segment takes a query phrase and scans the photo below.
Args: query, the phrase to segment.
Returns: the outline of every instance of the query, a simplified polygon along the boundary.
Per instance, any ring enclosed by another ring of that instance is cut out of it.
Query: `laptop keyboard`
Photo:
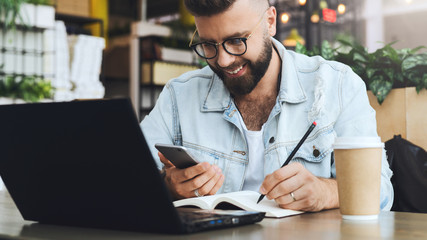
[[[207,210],[195,208],[176,208],[179,214],[182,222],[186,228],[186,232],[192,232],[199,231],[205,229],[211,229],[227,227],[248,224],[257,222],[261,221],[264,217],[265,213],[253,212],[249,212],[241,210]]]
[[[179,214],[182,220],[185,222],[201,220],[206,221],[215,219],[225,216],[222,214],[217,214],[210,210],[209,210],[189,209],[180,209],[179,212]]]

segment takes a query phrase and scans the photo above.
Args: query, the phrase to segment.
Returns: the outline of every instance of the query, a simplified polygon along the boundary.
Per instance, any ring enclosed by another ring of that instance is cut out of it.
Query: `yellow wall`
[[[90,4],[91,8],[90,9],[90,13],[91,17],[101,19],[103,20],[103,25],[104,37],[107,43],[108,39],[107,40],[108,33],[108,0],[90,0]],[[100,29],[98,24],[93,24],[90,28],[94,36],[100,36]]]
[[[186,8],[184,2],[184,0],[180,0],[179,7],[180,19],[181,23],[187,26],[193,26],[195,25],[195,21],[194,16],[191,15]]]

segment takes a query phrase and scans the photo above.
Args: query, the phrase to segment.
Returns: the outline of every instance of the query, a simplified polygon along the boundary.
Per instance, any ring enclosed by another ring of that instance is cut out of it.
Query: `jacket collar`
[[[297,69],[294,62],[293,57],[280,42],[273,38],[272,39],[273,43],[278,51],[279,55],[282,60],[282,71],[280,88],[278,96],[278,101],[281,103],[285,102],[292,103],[299,103],[304,102],[307,98],[304,90],[298,78]],[[202,112],[215,111],[223,111],[231,106],[232,100],[230,93],[223,83],[223,82],[217,75],[212,72],[212,76],[206,96],[202,100]]]
[[[212,76],[206,96],[201,95],[202,97],[206,97],[201,101],[203,102],[201,111],[203,112],[214,111],[223,111],[231,106],[232,100],[231,95],[227,88],[225,86],[222,80],[211,70],[209,71],[212,71]]]
[[[279,102],[298,103],[304,102],[307,98],[304,90],[301,84],[297,74],[298,70],[297,66],[295,64],[294,57],[290,53],[280,42],[273,38],[272,39],[273,43],[278,51],[279,55],[282,60],[282,69],[281,84],[278,97]]]

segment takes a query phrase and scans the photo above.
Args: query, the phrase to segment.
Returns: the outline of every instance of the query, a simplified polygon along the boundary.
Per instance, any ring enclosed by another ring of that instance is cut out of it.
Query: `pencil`
[[[282,165],[281,168],[282,168],[288,164],[294,156],[304,142],[317,124],[315,121],[310,125],[310,127],[309,128],[305,134],[298,143],[296,147],[293,150],[286,160]],[[263,194],[261,194],[257,202],[257,204],[266,196]]]

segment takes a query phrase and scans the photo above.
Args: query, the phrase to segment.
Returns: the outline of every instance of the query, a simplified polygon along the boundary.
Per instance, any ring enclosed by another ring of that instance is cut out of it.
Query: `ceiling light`
[[[344,14],[346,10],[346,6],[345,5],[341,3],[341,4],[338,5],[337,10],[339,14]]]
[[[312,23],[318,23],[320,19],[320,17],[317,11],[315,11],[312,15],[310,19]]]
[[[287,23],[288,23],[290,19],[290,15],[289,14],[285,12],[285,14],[284,12],[281,16],[281,19],[282,23],[286,24]]]

